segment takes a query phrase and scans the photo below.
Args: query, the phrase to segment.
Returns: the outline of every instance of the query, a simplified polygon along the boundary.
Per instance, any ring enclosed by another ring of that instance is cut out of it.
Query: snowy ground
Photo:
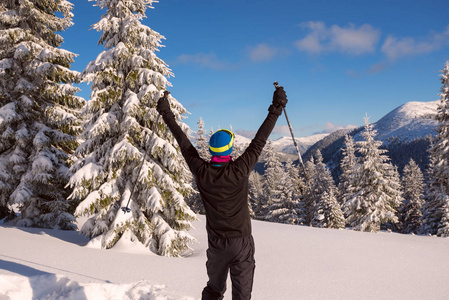
[[[254,221],[253,230],[256,243],[256,272],[253,293],[253,299],[411,299],[449,299],[449,239],[384,233],[373,234],[342,230],[334,230],[285,225]],[[97,300],[106,299],[198,299],[207,279],[205,269],[205,254],[207,243],[204,217],[200,216],[200,221],[195,223],[196,230],[191,232],[199,241],[192,247],[196,250],[187,258],[169,258],[156,256],[129,242],[124,242],[115,250],[102,250],[86,246],[87,241],[76,232],[9,227],[0,224],[0,300],[11,299],[93,299]],[[224,299],[231,299],[229,289]]]

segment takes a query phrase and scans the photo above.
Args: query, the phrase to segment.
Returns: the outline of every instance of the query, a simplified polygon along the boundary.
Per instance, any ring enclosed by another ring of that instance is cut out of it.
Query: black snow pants
[[[202,300],[216,300],[223,299],[226,288],[226,282],[229,270],[232,283],[232,299],[237,300],[250,299],[252,290],[255,265],[254,255],[255,251],[254,242],[252,235],[243,237],[227,238],[208,237],[207,263],[206,264],[209,280],[202,293]]]

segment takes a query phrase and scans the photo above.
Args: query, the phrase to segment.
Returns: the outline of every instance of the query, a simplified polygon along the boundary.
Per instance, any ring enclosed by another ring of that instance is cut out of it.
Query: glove
[[[280,108],[285,108],[286,105],[288,101],[287,98],[287,96],[282,86],[277,88],[273,94],[273,99],[272,104],[277,108],[282,107]]]
[[[273,95],[273,101],[268,110],[268,111],[277,115],[280,116],[288,101],[287,98],[286,94],[283,88],[284,87],[277,87]]]
[[[169,114],[171,112],[170,105],[167,98],[169,93],[170,92],[166,91],[164,92],[164,96],[159,99],[158,102],[156,109],[162,116]]]

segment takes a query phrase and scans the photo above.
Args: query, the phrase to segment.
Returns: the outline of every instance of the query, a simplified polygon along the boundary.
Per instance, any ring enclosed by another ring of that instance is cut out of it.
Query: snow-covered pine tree
[[[281,163],[278,159],[275,154],[271,140],[269,140],[265,148],[265,155],[266,159],[265,164],[265,170],[263,179],[264,194],[264,198],[262,208],[262,218],[266,220],[273,221],[275,219],[272,212],[273,206],[275,203],[280,201],[279,199],[281,192],[282,185],[281,180],[286,176]]]
[[[296,224],[304,224],[306,220],[306,214],[303,199],[303,192],[306,186],[304,179],[301,175],[297,165],[295,166],[292,161],[287,161],[285,164],[285,168],[287,175],[292,182],[293,197],[291,201],[294,206],[296,210],[297,216]]]
[[[293,193],[293,184],[286,171],[276,154],[273,148],[272,141],[270,140],[265,148],[266,150],[266,157],[264,179],[264,201],[262,209],[263,218],[267,221],[291,224],[300,224],[297,212],[298,206],[297,200]]]
[[[312,187],[315,206],[311,223],[311,226],[323,228],[344,228],[345,224],[345,220],[340,206],[337,201],[336,194],[337,196],[337,189],[330,173],[323,161],[323,157],[319,149],[316,153],[315,173],[312,179]]]
[[[433,154],[436,138],[430,140],[430,143],[428,151],[429,153],[429,163],[428,167],[426,171],[427,175],[427,183],[425,186],[424,198],[424,202],[422,208],[422,216],[420,221],[421,223],[419,230],[419,234],[429,235],[436,235],[437,233],[439,221],[441,219],[441,215],[438,211],[438,207],[442,206],[437,204],[439,204],[441,199],[437,197],[439,189],[439,184],[434,180],[436,179],[435,172],[435,166],[437,162],[437,157]]]
[[[211,156],[209,150],[209,143],[204,130],[204,122],[200,116],[200,118],[198,122],[196,138],[196,147],[201,158],[207,161],[209,161]]]
[[[449,60],[441,73],[441,80],[442,84],[440,96],[440,103],[438,107],[438,112],[436,118],[439,123],[438,134],[435,143],[430,151],[431,161],[429,173],[429,181],[426,198],[426,202],[423,208],[424,209],[422,226],[420,232],[426,234],[439,235],[439,228],[447,227],[446,222],[443,218],[449,196],[449,150],[447,146],[449,139]]]
[[[92,115],[81,136],[86,140],[77,148],[77,154],[81,157],[71,168],[72,176],[69,184],[74,188],[71,198],[82,200],[76,211],[77,215],[91,216],[80,231],[85,235],[98,240],[103,248],[111,248],[122,238],[138,241],[157,254],[167,256],[180,256],[194,238],[184,231],[190,229],[195,216],[183,199],[191,192],[191,177],[175,140],[155,109],[158,100],[169,83],[166,77],[173,75],[165,63],[154,54],[161,46],[160,42],[164,37],[141,23],[147,8],[152,6],[153,0],[96,0],[96,5],[107,10],[100,21],[92,27],[101,33],[100,42],[106,48],[95,61],[91,61],[83,72],[84,80],[91,83],[91,99],[88,103],[88,113]],[[169,100],[173,112],[186,133],[191,134],[188,126],[181,122],[186,110],[177,100],[170,96]],[[125,213],[119,208],[127,206],[128,200],[131,213]]]
[[[254,171],[252,171],[249,176],[249,200],[251,217],[253,218],[260,219],[262,203],[263,191],[262,177],[258,172]]]
[[[443,206],[441,209],[441,219],[440,223],[438,227],[437,235],[441,237],[449,237],[449,196],[445,197]]]
[[[401,201],[401,194],[399,180],[394,167],[389,163],[389,159],[386,154],[387,150],[381,149],[381,142],[374,140],[377,132],[369,122],[368,116],[365,119],[365,128],[362,134],[364,141],[357,142],[357,150],[361,155],[360,159],[355,166],[351,181],[353,188],[352,195],[345,203],[344,210],[349,226],[356,230],[374,232],[379,231],[382,223],[397,223],[396,211]]]
[[[357,157],[355,155],[355,144],[353,139],[348,133],[345,137],[344,146],[342,150],[343,157],[340,165],[342,173],[339,178],[338,193],[338,201],[342,206],[347,200],[349,196],[350,198],[352,188],[350,185],[350,181],[351,175],[354,171],[354,167],[357,161]]]
[[[305,224],[310,226],[312,221],[316,207],[314,192],[314,179],[316,176],[316,168],[313,156],[305,164],[305,174],[302,175],[306,178],[305,182],[305,186],[302,193],[302,204],[305,217]]]
[[[200,116],[198,123],[196,135],[196,148],[201,158],[209,162],[210,158],[209,145],[208,140],[205,136],[204,123]],[[192,186],[193,190],[194,190],[186,200],[186,202],[191,209],[196,213],[201,214],[205,214],[205,211],[203,203],[197,187],[196,181],[192,177]]]
[[[271,215],[272,220],[281,223],[296,225],[304,223],[304,217],[303,212],[300,201],[300,197],[295,192],[295,183],[293,179],[289,174],[289,167],[284,167],[281,163],[283,175],[278,183],[280,192],[277,196],[270,209]],[[291,165],[291,162],[287,162],[286,165]]]
[[[81,130],[79,114],[86,101],[74,95],[80,90],[72,85],[80,81],[80,73],[69,69],[76,54],[59,48],[63,41],[62,36],[57,33],[66,29],[72,25],[72,12],[73,4],[65,0],[41,1],[29,0],[27,1],[3,1],[0,5],[0,206],[10,208],[15,205],[20,211],[20,216],[13,222],[20,226],[34,226],[65,229],[76,229],[75,219],[73,214],[76,204],[66,200],[71,191],[65,187],[68,181],[67,171],[69,166],[71,155],[77,146],[77,136]]]
[[[406,234],[413,233],[417,234],[421,223],[422,211],[421,211],[423,203],[424,179],[423,175],[419,167],[412,158],[404,168],[402,180],[403,192],[403,201],[399,209],[398,214],[400,229],[401,232]]]

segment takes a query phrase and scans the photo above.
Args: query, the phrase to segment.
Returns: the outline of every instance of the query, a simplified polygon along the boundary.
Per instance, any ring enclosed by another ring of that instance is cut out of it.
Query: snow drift
[[[254,300],[293,299],[449,299],[449,261],[446,256],[449,250],[449,239],[423,236],[404,235],[383,232],[375,234],[345,230],[322,229],[253,221],[253,229],[256,245],[256,270],[253,294]],[[193,247],[194,251],[184,258],[170,258],[157,256],[133,244],[130,240],[121,244],[117,249],[103,250],[85,246],[88,242],[77,232],[28,228],[16,228],[0,225],[0,299],[121,299],[200,299],[201,292],[207,280],[205,265],[207,242],[204,217],[200,215],[200,221],[194,223],[196,229],[190,232],[198,241]],[[225,295],[225,299],[231,299],[229,289]]]

